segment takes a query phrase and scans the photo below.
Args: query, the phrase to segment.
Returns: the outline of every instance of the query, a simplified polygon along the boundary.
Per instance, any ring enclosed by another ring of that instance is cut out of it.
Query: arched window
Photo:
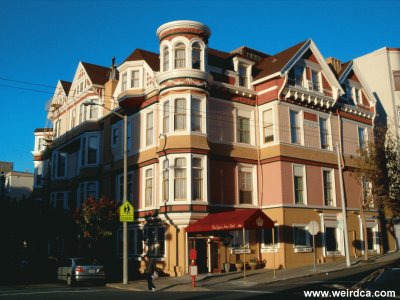
[[[168,71],[169,69],[169,51],[168,47],[165,47],[163,51],[163,71]]]
[[[192,69],[200,69],[201,67],[201,48],[199,44],[200,43],[194,42],[192,46]]]
[[[186,67],[185,50],[185,45],[182,43],[178,43],[175,47],[175,58],[174,65],[175,69],[185,68]]]

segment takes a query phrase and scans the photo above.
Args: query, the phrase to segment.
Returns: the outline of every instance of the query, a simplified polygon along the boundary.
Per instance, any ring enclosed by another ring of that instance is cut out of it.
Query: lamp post
[[[123,203],[127,202],[128,195],[127,172],[127,139],[128,135],[127,134],[128,128],[127,115],[122,115],[116,112],[111,110],[103,105],[90,101],[82,104],[88,106],[95,105],[100,106],[106,109],[115,115],[123,119],[124,125],[123,151]],[[127,222],[123,222],[123,284],[128,284],[128,237]]]

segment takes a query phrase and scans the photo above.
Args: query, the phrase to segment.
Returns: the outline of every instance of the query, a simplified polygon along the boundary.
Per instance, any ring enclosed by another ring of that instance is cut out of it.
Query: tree
[[[389,130],[388,132],[386,128],[378,127],[375,130],[375,139],[369,142],[358,150],[359,156],[356,161],[357,167],[353,175],[357,178],[361,185],[360,202],[360,215],[363,227],[364,247],[364,258],[368,260],[368,249],[367,230],[365,218],[365,210],[377,209],[388,212],[392,215],[398,215],[400,211],[400,168],[399,170],[400,159],[397,142]]]
[[[92,198],[88,198],[82,205],[81,207],[76,209],[75,216],[75,220],[81,231],[83,239],[87,241],[90,248],[96,248],[97,245],[110,239],[117,228],[119,223],[119,212],[117,202],[101,197],[98,201]]]

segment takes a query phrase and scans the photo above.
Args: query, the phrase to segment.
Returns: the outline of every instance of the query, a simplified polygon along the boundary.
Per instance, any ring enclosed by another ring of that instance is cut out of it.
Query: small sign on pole
[[[133,222],[134,220],[134,207],[127,201],[128,202],[124,202],[119,208],[120,222]]]
[[[306,226],[306,230],[313,236],[313,243],[314,261],[314,271],[316,271],[316,257],[315,240],[315,235],[317,235],[319,231],[319,226],[318,222],[314,221],[312,221]]]

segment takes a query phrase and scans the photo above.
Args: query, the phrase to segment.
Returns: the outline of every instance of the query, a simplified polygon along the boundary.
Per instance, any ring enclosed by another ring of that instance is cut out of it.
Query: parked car
[[[57,269],[57,277],[59,280],[66,281],[68,286],[72,286],[78,283],[87,282],[95,282],[103,284],[105,283],[105,271],[103,266],[94,261],[84,258],[68,258],[64,259],[61,259],[59,266]]]

